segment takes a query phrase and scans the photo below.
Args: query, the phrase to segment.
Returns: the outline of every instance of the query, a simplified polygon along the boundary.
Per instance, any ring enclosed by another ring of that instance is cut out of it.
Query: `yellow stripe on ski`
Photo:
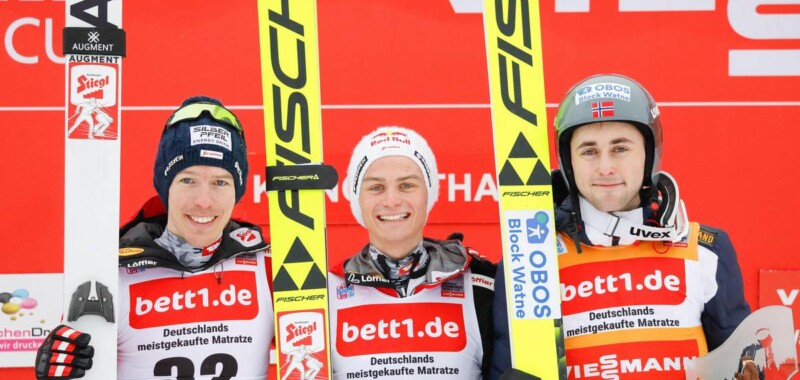
[[[323,161],[322,147],[321,106],[316,5],[314,0],[258,0],[258,7],[267,166],[319,163]],[[275,321],[278,378],[286,364],[287,354],[301,345],[310,351],[324,366],[318,377],[330,379],[330,345],[328,321],[325,203],[324,190],[269,191],[270,232],[272,248]],[[298,334],[308,334],[310,339],[299,343]]]

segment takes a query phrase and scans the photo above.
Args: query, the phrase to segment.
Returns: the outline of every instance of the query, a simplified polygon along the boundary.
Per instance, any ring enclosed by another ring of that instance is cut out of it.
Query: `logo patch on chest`
[[[458,278],[447,281],[441,284],[441,297],[463,298],[465,297],[464,290],[464,284],[463,277],[458,277]]]
[[[351,285],[349,285],[345,283],[340,283],[336,288],[336,295],[337,299],[341,299],[341,300],[354,297],[355,295],[355,288]]]

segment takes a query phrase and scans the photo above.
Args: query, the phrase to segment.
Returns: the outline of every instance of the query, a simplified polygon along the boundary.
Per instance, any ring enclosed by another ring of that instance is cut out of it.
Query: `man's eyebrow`
[[[631,143],[632,141],[631,139],[624,137],[614,138],[610,143],[613,145],[623,143]],[[584,141],[575,148],[578,149],[585,147],[591,147],[596,146],[599,144],[595,141]]]
[[[611,141],[611,144],[628,143],[634,142],[632,140],[626,137],[620,137]]]
[[[411,179],[422,179],[421,175],[416,174],[412,174],[407,176],[397,178],[398,181],[405,181]],[[379,182],[387,180],[385,178],[381,177],[373,176],[369,176],[371,177],[365,177],[362,182],[373,181]]]
[[[419,175],[415,174],[410,174],[412,175],[405,176],[397,179],[400,181],[405,181],[411,179],[421,179],[423,178]]]
[[[188,168],[183,170],[182,174],[192,175],[196,176],[199,175],[199,172],[190,168]],[[223,178],[224,179],[231,178],[232,180],[233,176],[228,172],[225,172],[227,173],[212,176],[212,178],[217,179]]]

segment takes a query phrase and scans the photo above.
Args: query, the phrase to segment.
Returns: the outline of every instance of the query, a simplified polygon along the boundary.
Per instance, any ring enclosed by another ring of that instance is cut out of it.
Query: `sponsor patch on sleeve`
[[[494,291],[494,279],[488,276],[476,274],[474,272],[471,277],[473,286],[479,286],[485,288],[489,290]]]
[[[564,242],[562,237],[560,235],[556,235],[556,244],[557,254],[559,255],[567,253],[567,250]]]
[[[145,251],[141,248],[135,248],[127,247],[125,248],[119,248],[119,256],[130,256],[139,254]]]
[[[709,248],[713,247],[716,236],[717,233],[701,228],[698,235],[698,242],[703,245]]]
[[[441,284],[441,297],[463,298],[465,297],[464,288],[464,279],[462,275],[460,277],[446,281]]]

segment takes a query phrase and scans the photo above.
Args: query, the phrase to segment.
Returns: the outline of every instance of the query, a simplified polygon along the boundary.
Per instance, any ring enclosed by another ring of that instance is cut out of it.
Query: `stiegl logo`
[[[286,328],[287,333],[286,337],[287,341],[291,342],[295,346],[302,344],[307,346],[311,344],[311,339],[312,335],[317,329],[317,322],[313,322],[305,324],[298,324],[290,323]]]
[[[77,91],[82,94],[88,92],[102,89],[109,85],[110,79],[108,75],[103,76],[98,78],[92,77],[86,75],[82,75],[77,78],[78,84]]]
[[[325,332],[326,327],[323,309],[316,309],[311,311],[289,312],[279,312],[277,317],[280,330],[276,338],[279,339],[279,348],[281,353],[287,354],[299,348],[303,347],[307,348],[310,352],[318,352],[324,350],[326,346]]]

